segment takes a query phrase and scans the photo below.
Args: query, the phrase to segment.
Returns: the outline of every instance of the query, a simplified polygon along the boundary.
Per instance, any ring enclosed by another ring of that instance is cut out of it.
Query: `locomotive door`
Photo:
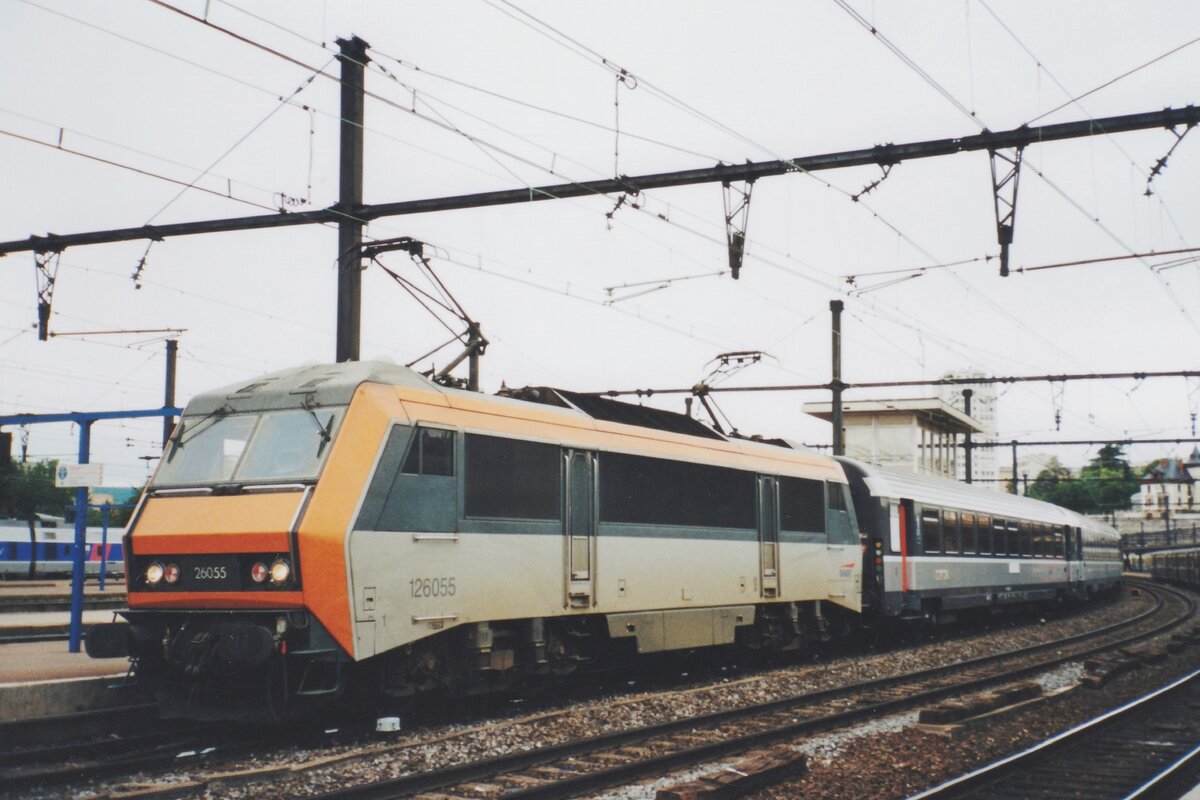
[[[758,480],[759,510],[758,508],[761,594],[765,598],[777,597],[779,593],[779,511],[777,479],[773,476],[759,475]]]
[[[594,604],[595,569],[596,495],[596,453],[588,451],[568,450],[563,452],[565,457],[566,508],[565,513],[565,578],[567,603],[570,607],[583,608]]]

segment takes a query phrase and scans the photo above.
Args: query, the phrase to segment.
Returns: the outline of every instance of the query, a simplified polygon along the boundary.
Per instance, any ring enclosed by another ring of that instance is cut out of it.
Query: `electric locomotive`
[[[838,462],[799,448],[725,437],[686,416],[552,389],[529,389],[512,398],[448,389],[408,369],[377,361],[293,369],[197,396],[189,403],[131,520],[124,542],[129,605],[123,622],[89,628],[85,643],[93,656],[131,655],[137,679],[154,685],[163,716],[281,720],[352,694],[386,702],[438,691],[468,692],[570,672],[615,659],[725,645],[773,651],[803,648],[806,638],[848,628],[862,606],[859,530],[845,473]]]

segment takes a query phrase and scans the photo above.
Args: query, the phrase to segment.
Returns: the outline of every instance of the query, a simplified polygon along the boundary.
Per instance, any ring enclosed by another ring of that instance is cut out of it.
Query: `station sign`
[[[82,464],[72,464],[60,462],[55,473],[55,486],[61,488],[72,488],[97,486],[103,484],[103,465],[94,463]]]

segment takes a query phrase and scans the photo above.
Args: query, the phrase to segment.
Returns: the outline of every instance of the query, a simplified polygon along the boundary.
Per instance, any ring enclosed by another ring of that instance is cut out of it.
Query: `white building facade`
[[[983,431],[972,436],[973,442],[995,442],[997,430],[997,392],[994,384],[977,384],[959,385],[944,385],[939,388],[939,398],[957,410],[965,412],[964,389],[972,389],[970,417],[978,423]],[[972,466],[973,482],[982,487],[1004,492],[1006,487],[998,468],[1001,454],[996,447],[974,448],[972,452]],[[970,370],[944,373],[943,379],[983,378],[985,373]],[[965,480],[965,459],[960,457],[957,462],[956,478]],[[1011,474],[1011,466],[1006,473]]]

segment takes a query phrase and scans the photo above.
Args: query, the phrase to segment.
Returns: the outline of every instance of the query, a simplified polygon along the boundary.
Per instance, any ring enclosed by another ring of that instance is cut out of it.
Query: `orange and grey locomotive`
[[[496,397],[444,387],[402,367],[373,361],[293,369],[197,396],[188,404],[123,539],[129,605],[123,622],[89,628],[86,641],[91,655],[130,655],[138,679],[155,686],[164,716],[280,720],[353,695],[384,703],[438,691],[468,694],[649,654],[733,646],[761,652],[799,650],[809,641],[896,616],[1106,588],[1117,579],[1075,555],[1085,522],[1051,506],[1020,514],[990,507],[970,488],[956,498],[932,495],[933,484],[900,482],[855,462],[839,461],[778,440],[772,443],[727,437],[683,415],[542,387]],[[931,563],[936,507],[939,564]],[[965,576],[961,565],[991,565]]]

